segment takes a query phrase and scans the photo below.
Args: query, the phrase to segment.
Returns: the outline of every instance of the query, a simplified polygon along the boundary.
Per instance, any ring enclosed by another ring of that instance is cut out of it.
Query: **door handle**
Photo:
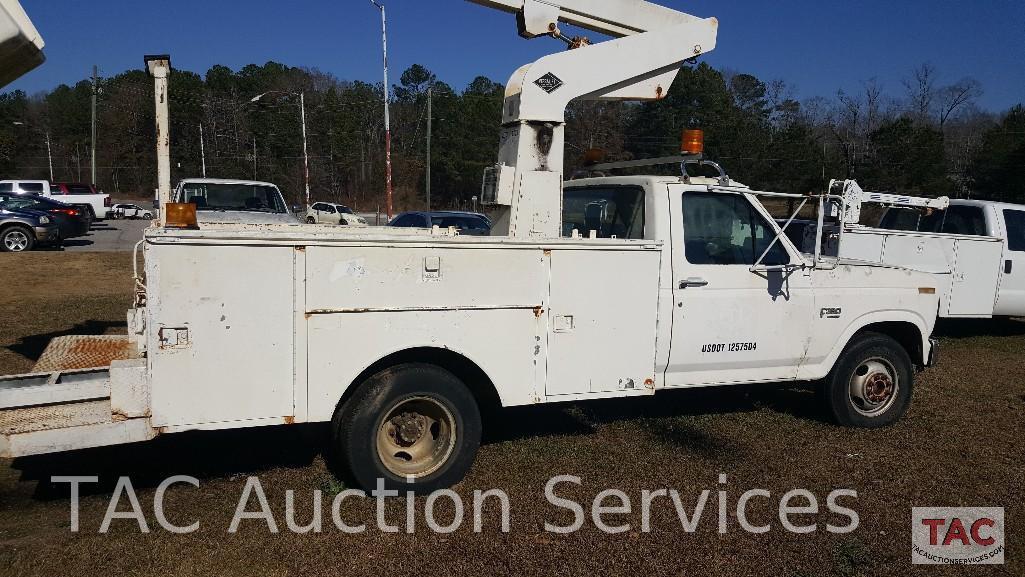
[[[1007,274],[1011,274],[1012,270],[1013,263],[1012,260],[1008,259],[1009,260],[1005,260],[1004,269],[1004,273]]]
[[[691,287],[703,287],[709,284],[705,279],[698,277],[690,277],[686,279],[679,282],[679,289],[685,289]]]

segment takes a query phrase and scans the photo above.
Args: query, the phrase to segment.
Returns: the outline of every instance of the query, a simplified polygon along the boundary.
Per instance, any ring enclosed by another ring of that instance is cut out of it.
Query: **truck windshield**
[[[287,213],[287,209],[278,190],[274,187],[262,185],[217,183],[188,183],[182,186],[182,193],[184,197],[179,201],[196,204],[197,210],[243,211],[275,213]]]

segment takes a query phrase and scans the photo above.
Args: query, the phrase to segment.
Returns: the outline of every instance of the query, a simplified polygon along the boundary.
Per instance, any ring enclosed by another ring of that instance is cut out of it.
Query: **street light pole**
[[[310,182],[309,160],[307,144],[307,135],[306,116],[304,95],[304,91],[299,91],[300,101],[301,116],[303,147],[304,171],[305,186],[306,208],[310,206],[311,195]]]
[[[381,14],[383,59],[384,93],[385,150],[386,172],[386,213],[390,220],[393,213],[393,188],[392,173],[391,150],[390,112],[389,108],[390,92],[388,77],[388,71],[386,13],[385,6],[376,0],[369,1],[380,10]]]
[[[54,182],[54,175],[52,155],[50,134],[48,129],[45,131],[28,124],[22,121],[15,121],[11,123],[16,126],[22,126],[37,131],[45,136],[45,142],[47,150],[49,168],[50,182]]]
[[[304,90],[297,93],[279,91],[268,91],[252,98],[249,102],[254,103],[259,101],[265,96],[272,93],[298,95],[300,104],[303,150],[304,173],[306,205],[310,205],[311,194],[308,151],[307,130],[305,102]],[[254,158],[255,156],[255,143],[254,145]]]
[[[202,177],[206,178],[207,174],[206,173],[205,150],[204,135],[203,126],[201,122],[199,126],[200,142],[201,153],[202,173]]]
[[[50,135],[48,130],[45,132],[47,149],[49,163],[49,167],[50,183],[54,182],[54,175]]]

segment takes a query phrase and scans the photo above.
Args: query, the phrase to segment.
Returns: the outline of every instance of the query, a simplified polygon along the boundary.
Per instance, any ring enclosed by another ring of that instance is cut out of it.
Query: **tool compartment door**
[[[294,248],[285,246],[175,245],[152,245],[147,248],[148,318],[148,353],[151,359],[152,419],[154,426],[182,426],[283,417],[294,416],[293,388],[294,376]]]
[[[548,341],[549,345],[546,390],[548,396],[594,393],[645,391],[647,379],[654,379],[658,286],[661,250],[629,250],[553,250],[551,256],[551,274]]]
[[[1003,246],[999,239],[987,237],[969,238],[962,237],[954,241],[951,291],[947,303],[946,317],[990,317],[993,313],[997,291]]]

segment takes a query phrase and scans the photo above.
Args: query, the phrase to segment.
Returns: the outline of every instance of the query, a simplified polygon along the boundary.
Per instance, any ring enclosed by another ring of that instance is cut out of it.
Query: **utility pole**
[[[257,143],[255,135],[253,138],[253,165],[254,175],[253,177],[254,181],[257,180]]]
[[[206,178],[207,174],[206,173],[205,150],[203,127],[201,122],[199,126],[200,140],[201,155],[202,171],[202,177]]]
[[[93,68],[91,98],[91,184],[95,185],[97,181],[96,152],[97,126],[97,121],[96,117],[97,109],[98,77],[98,68],[95,64]]]
[[[381,15],[383,59],[384,94],[385,150],[386,174],[386,213],[390,221],[393,213],[393,187],[392,174],[391,151],[390,110],[389,111],[390,91],[388,76],[387,35],[385,6],[376,0],[369,0],[373,5],[379,8]]]
[[[426,197],[427,211],[431,211],[431,150],[432,128],[432,95],[433,87],[428,87],[427,94],[427,129],[426,152]]]

